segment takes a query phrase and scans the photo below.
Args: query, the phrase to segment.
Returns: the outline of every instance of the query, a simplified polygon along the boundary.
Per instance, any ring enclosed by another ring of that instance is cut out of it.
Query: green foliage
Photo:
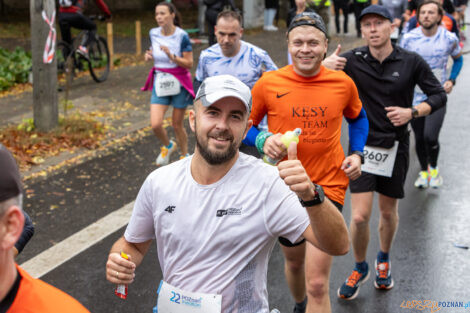
[[[23,119],[21,123],[17,126],[17,130],[20,131],[28,132],[28,133],[33,131],[35,128],[34,122],[33,118],[29,118],[27,119]]]
[[[68,110],[74,108],[73,102],[71,100],[65,99],[61,99],[60,102],[63,107],[63,113],[66,118]]]
[[[27,52],[18,46],[13,52],[0,48],[0,91],[6,90],[12,86],[18,83],[25,83],[28,81],[28,77],[32,64],[31,53]]]

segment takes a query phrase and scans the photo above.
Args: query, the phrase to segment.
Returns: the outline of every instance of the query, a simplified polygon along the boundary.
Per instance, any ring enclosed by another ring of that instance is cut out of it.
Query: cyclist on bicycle
[[[88,45],[90,36],[94,36],[97,28],[95,23],[88,17],[83,14],[83,10],[86,6],[86,0],[59,0],[59,12],[58,19],[62,36],[62,40],[72,45],[71,28],[72,27],[83,30],[87,30],[89,32],[84,37],[77,51],[86,56],[88,52],[86,46]],[[103,0],[94,0],[96,4],[104,14],[106,18],[110,18],[112,14]]]

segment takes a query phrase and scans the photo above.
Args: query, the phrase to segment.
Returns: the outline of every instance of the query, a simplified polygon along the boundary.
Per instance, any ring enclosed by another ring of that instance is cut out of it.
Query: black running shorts
[[[404,198],[404,185],[409,165],[409,144],[400,142],[398,149],[394,167],[391,178],[363,172],[359,178],[353,181],[351,180],[349,185],[351,193],[358,193],[374,191],[389,197],[399,199]]]

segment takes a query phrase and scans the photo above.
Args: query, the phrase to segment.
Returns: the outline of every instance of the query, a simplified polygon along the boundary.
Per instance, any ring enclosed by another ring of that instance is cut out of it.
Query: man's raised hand
[[[293,142],[289,145],[287,153],[288,155],[288,159],[278,164],[278,168],[280,176],[291,190],[295,192],[302,200],[306,201],[313,200],[315,196],[314,187],[309,177],[301,163],[297,157],[297,143]]]
[[[325,59],[323,60],[322,65],[330,69],[335,70],[343,70],[346,65],[347,61],[347,59],[343,57],[340,56],[341,50],[341,46],[339,43],[334,53],[329,56]]]

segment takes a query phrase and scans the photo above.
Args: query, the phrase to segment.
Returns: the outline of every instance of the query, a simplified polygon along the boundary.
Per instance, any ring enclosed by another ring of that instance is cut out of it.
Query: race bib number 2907
[[[154,85],[156,95],[159,97],[171,96],[179,94],[181,89],[181,85],[177,78],[171,74],[168,73],[158,72],[156,74]]]
[[[158,296],[157,305],[154,309],[154,313],[209,313],[221,313],[222,301],[222,295],[208,294],[193,292],[189,292],[175,287],[167,283],[162,280],[157,292]]]
[[[398,148],[398,141],[396,141],[393,147],[388,149],[379,147],[365,146],[364,149],[364,163],[361,167],[361,170],[368,173],[387,177],[391,177],[393,170]]]

